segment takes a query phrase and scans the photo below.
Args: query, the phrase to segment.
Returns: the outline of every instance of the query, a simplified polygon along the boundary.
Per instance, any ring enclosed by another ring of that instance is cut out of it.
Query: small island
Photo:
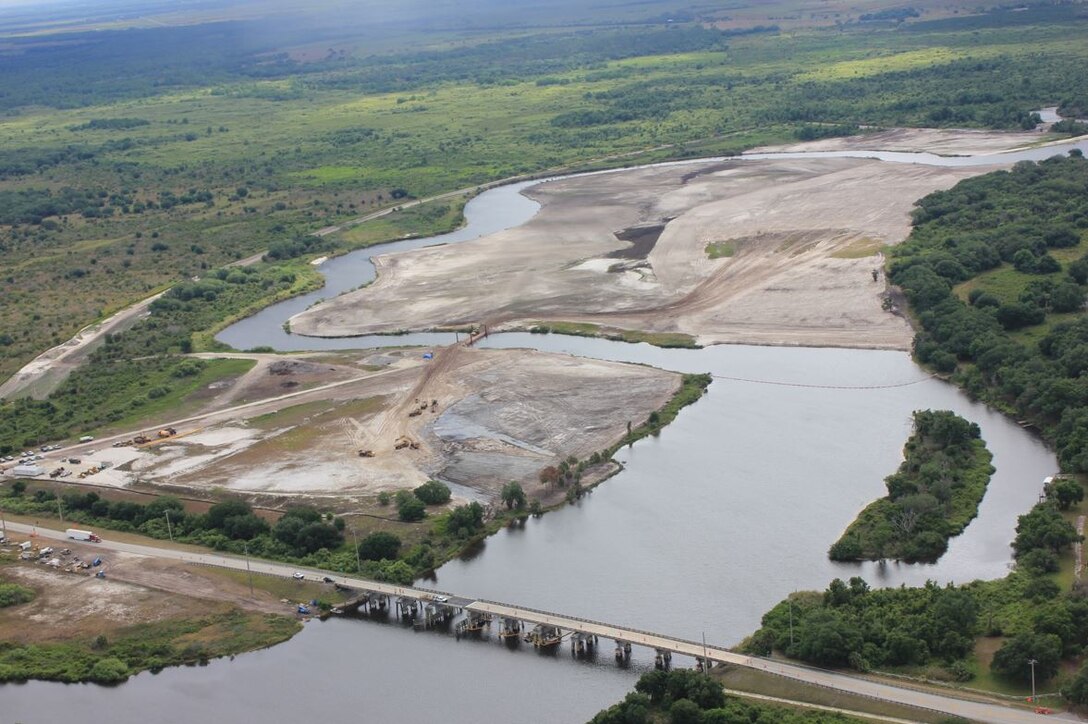
[[[878,560],[892,558],[913,562],[935,562],[947,550],[949,538],[960,534],[975,516],[994,468],[990,463],[992,457],[981,438],[978,426],[948,411],[925,410],[914,412],[914,430],[904,449],[905,459],[896,472],[885,479],[889,494],[866,507],[829,551],[829,557],[836,561]]]

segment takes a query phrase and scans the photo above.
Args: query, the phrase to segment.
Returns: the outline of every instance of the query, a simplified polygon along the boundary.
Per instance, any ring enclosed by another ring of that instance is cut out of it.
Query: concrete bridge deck
[[[1043,717],[1028,709],[969,700],[947,695],[892,685],[843,673],[736,653],[724,648],[701,643],[642,630],[493,601],[479,600],[440,591],[393,584],[337,574],[334,580],[342,586],[359,591],[440,603],[467,611],[516,619],[528,623],[556,626],[566,632],[580,632],[694,657],[706,657],[713,661],[759,669],[788,678],[877,700],[893,702],[995,724],[1023,724],[1052,720],[1058,717]],[[307,580],[322,582],[329,573],[321,570],[302,568],[263,560],[174,548],[155,547],[103,539],[96,547],[135,554],[282,577],[290,577],[300,571]],[[8,532],[34,533],[43,538],[66,540],[65,532],[37,526],[7,522]]]

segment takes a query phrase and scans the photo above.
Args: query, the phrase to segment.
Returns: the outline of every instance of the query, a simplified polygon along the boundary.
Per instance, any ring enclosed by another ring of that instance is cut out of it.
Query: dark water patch
[[[615,237],[621,241],[629,242],[629,246],[610,252],[604,256],[608,258],[634,260],[642,260],[646,259],[655,246],[670,219],[667,219],[660,223],[630,227],[614,233]]]

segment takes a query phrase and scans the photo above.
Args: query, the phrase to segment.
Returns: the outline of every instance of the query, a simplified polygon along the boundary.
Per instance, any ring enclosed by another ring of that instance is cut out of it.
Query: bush
[[[16,584],[4,583],[0,583],[0,608],[23,604],[31,601],[34,597],[34,591]]]
[[[386,532],[377,532],[367,536],[359,543],[358,552],[361,559],[366,560],[395,560],[401,546],[401,540],[394,534]]]
[[[101,683],[119,683],[125,681],[129,676],[129,670],[126,664],[122,661],[116,658],[102,658],[95,663],[90,672],[89,677],[92,680]]]
[[[417,498],[427,505],[440,505],[449,502],[451,494],[449,487],[439,481],[431,480],[416,488],[413,492]]]
[[[397,504],[398,518],[404,522],[413,522],[421,520],[426,516],[425,504],[417,496],[401,491],[397,495]]]

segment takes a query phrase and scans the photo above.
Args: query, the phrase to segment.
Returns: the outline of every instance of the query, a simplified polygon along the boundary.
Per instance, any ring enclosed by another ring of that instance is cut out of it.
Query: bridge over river
[[[501,619],[500,637],[510,623],[521,622],[557,632],[580,641],[590,637],[610,639],[617,643],[617,654],[626,646],[636,645],[652,648],[660,655],[664,652],[692,657],[699,662],[705,661],[748,667],[814,685],[846,692],[872,699],[897,703],[983,722],[1002,723],[1039,722],[1041,716],[1028,709],[960,698],[918,689],[897,686],[844,673],[738,653],[722,647],[630,627],[483,599],[478,600],[445,592],[342,577],[337,579],[340,585],[358,590],[362,594],[347,604],[349,608],[386,598],[403,603],[414,602],[420,607],[414,614],[424,618],[427,608],[433,611],[462,611],[466,621]]]
[[[448,620],[454,616],[464,616],[466,621],[488,621],[499,617],[502,626],[515,622],[532,625],[577,640],[593,637],[610,639],[621,645],[642,646],[708,661],[748,667],[807,683],[883,701],[893,702],[995,724],[1047,721],[1028,709],[960,698],[954,696],[898,686],[843,673],[737,653],[725,648],[616,624],[602,622],[510,604],[472,598],[445,592],[337,575],[335,581],[337,585],[357,594],[344,608],[357,607],[384,600],[386,605],[416,606],[420,611],[445,612]],[[307,580],[324,582],[330,573],[314,569],[302,569],[284,564],[221,554],[205,553],[192,547],[178,548],[150,546],[104,539],[95,546],[103,551],[103,558],[108,567],[108,559],[104,552],[109,550],[183,562],[288,578],[301,574]],[[6,527],[9,537],[14,533],[33,534],[40,538],[67,541],[64,531],[8,521]]]

